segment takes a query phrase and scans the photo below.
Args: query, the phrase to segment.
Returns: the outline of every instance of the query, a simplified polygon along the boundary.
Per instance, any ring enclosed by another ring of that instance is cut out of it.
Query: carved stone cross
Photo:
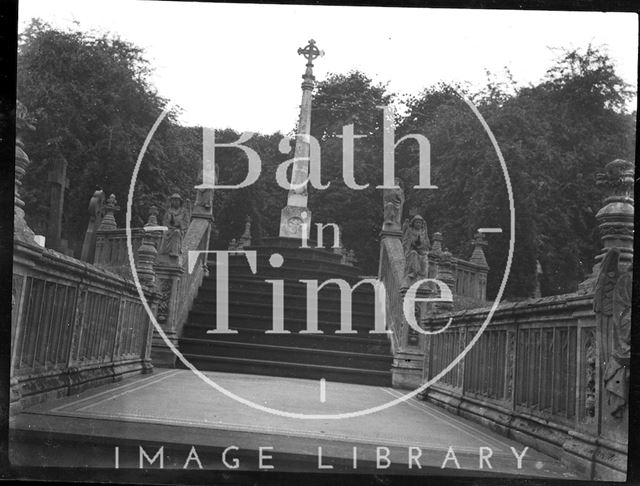
[[[299,48],[297,52],[299,55],[303,55],[307,60],[307,66],[312,68],[313,64],[313,60],[322,55],[324,53],[317,48],[313,39],[308,40],[308,45],[303,48]]]

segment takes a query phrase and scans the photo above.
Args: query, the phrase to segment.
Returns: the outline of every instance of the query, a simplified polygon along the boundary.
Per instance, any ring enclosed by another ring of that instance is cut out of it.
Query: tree
[[[47,224],[47,174],[50,159],[62,156],[67,160],[70,183],[64,214],[63,230],[77,252],[88,222],[87,204],[96,187],[102,187],[108,194],[113,192],[124,205],[137,155],[149,130],[166,105],[166,100],[159,96],[148,80],[150,69],[141,49],[121,39],[75,31],[60,31],[34,19],[19,40],[17,94],[35,116],[36,131],[28,141],[28,152],[33,162],[24,178],[23,195],[26,205],[26,219],[37,232],[44,232]],[[146,220],[146,212],[151,204],[164,206],[167,194],[175,191],[182,192],[195,185],[196,165],[201,159],[199,152],[196,158],[192,145],[193,133],[175,124],[176,113],[174,109],[160,126],[149,146],[141,167],[134,197],[132,226],[141,226]],[[117,216],[120,225],[124,225],[124,211]]]
[[[488,295],[495,295],[505,268],[509,237],[508,204],[506,185],[493,148],[478,122],[457,94],[461,92],[474,101],[496,137],[507,164],[511,179],[516,213],[516,233],[514,258],[505,297],[515,299],[530,296],[534,288],[536,260],[540,261],[544,272],[541,283],[543,296],[574,291],[590,272],[594,257],[600,246],[594,215],[602,203],[600,192],[593,183],[594,175],[609,161],[615,158],[633,157],[635,142],[635,117],[626,113],[624,107],[629,95],[628,88],[617,75],[609,57],[590,46],[585,52],[575,50],[564,53],[549,71],[545,80],[537,86],[517,87],[490,83],[480,93],[470,94],[458,86],[437,86],[410,100],[400,133],[422,133],[429,137],[432,147],[433,179],[440,189],[429,193],[409,194],[407,200],[426,214],[432,230],[444,231],[446,245],[456,254],[466,256],[471,251],[468,242],[477,227],[502,227],[502,235],[492,236],[487,256],[491,269],[488,281]],[[412,177],[417,167],[416,154],[406,147],[400,147],[404,173]]]

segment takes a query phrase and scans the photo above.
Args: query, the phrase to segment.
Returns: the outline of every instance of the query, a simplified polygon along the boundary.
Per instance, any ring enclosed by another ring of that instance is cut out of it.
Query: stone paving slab
[[[258,410],[229,398],[187,370],[159,370],[153,374],[132,378],[117,384],[87,391],[79,395],[35,406],[12,419],[10,426],[19,438],[13,460],[19,463],[32,460],[31,448],[37,447],[38,439],[29,442],[28,434],[45,434],[51,441],[65,436],[65,447],[59,447],[57,460],[55,451],[39,450],[39,457],[86,467],[114,467],[115,447],[119,447],[119,467],[138,467],[139,444],[144,444],[151,456],[164,444],[171,455],[164,467],[182,467],[194,446],[197,455],[207,455],[209,461],[200,460],[204,468],[226,468],[219,455],[228,446],[237,446],[231,452],[242,455],[245,469],[259,468],[258,448],[263,446],[273,465],[280,461],[280,468],[312,470],[354,471],[354,459],[358,471],[368,470],[417,474],[434,474],[461,473],[511,475],[570,479],[577,476],[557,461],[530,448],[524,453],[520,470],[515,454],[522,454],[524,446],[462,418],[453,416],[432,404],[413,399],[368,415],[342,419],[305,419],[284,417]],[[225,389],[257,404],[293,413],[328,414],[351,412],[380,405],[402,396],[402,392],[390,388],[327,382],[324,402],[320,401],[320,382],[300,379],[208,372],[206,376]],[[85,454],[75,454],[73,444],[86,443]],[[483,464],[480,469],[480,453],[491,456]],[[200,466],[193,459],[188,465]]]

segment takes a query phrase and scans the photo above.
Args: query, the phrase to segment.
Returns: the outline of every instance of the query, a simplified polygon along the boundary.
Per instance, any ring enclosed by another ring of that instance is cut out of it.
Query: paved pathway
[[[222,470],[229,466],[221,460],[221,451],[230,446],[239,448],[228,451],[227,464],[233,454],[243,458],[241,469],[259,468],[258,447],[265,447],[263,465],[277,465],[281,468],[354,472],[354,447],[358,472],[378,472],[422,474],[491,474],[565,478],[576,477],[557,461],[530,448],[524,453],[520,470],[515,454],[522,454],[524,446],[425,402],[413,399],[369,415],[337,420],[322,419],[318,420],[290,418],[262,412],[227,397],[187,370],[159,370],[149,375],[132,378],[115,385],[89,390],[79,395],[38,405],[13,418],[10,427],[15,431],[29,431],[15,442],[13,461],[32,463],[34,457],[60,465],[114,467],[118,448],[118,467],[138,467],[139,445],[144,444],[151,458],[162,444],[167,454],[164,467],[200,467]],[[208,372],[207,376],[226,389],[258,404],[295,413],[335,414],[349,412],[380,405],[401,396],[401,391],[388,388],[327,382],[322,403],[320,382],[300,379]],[[24,441],[30,433],[67,444],[33,453],[38,440]],[[489,458],[480,465],[480,453]],[[191,451],[192,445],[199,458],[195,460]]]

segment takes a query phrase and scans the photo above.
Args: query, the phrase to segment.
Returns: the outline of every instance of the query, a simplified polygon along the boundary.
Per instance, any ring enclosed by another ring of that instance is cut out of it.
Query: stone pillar
[[[477,232],[472,240],[472,244],[474,248],[470,261],[480,267],[477,272],[474,281],[474,298],[481,302],[486,301],[486,290],[487,276],[489,268],[485,255],[485,249],[488,244],[484,234]]]
[[[20,198],[20,190],[25,172],[31,162],[24,149],[23,139],[26,134],[36,129],[29,121],[28,109],[18,100],[16,104],[16,143],[15,154],[14,207],[14,240],[18,240],[27,243],[34,244],[34,233],[27,224],[24,218],[24,203]]]
[[[150,206],[148,222],[145,226],[145,233],[141,244],[137,252],[138,259],[137,272],[140,283],[151,287],[155,286],[156,280],[156,274],[154,268],[158,253],[157,248],[159,242],[162,236],[161,230],[157,223],[158,208],[155,206]]]
[[[183,273],[183,268],[173,263],[169,263],[164,260],[156,263],[155,269],[157,288],[161,296],[158,305],[157,320],[162,329],[174,346],[178,345],[178,338],[175,326],[177,319],[179,287]],[[154,365],[161,367],[174,367],[176,356],[159,335],[154,331],[151,355]]]
[[[309,175],[310,147],[309,139],[310,133],[312,96],[315,78],[312,71],[313,65],[312,61],[322,54],[315,45],[313,38],[304,49],[298,49],[298,54],[304,55],[307,60],[306,69],[303,79],[302,87],[303,91],[296,140],[292,173],[292,185],[297,186],[289,190],[287,205],[281,212],[279,237],[301,238],[303,225],[305,225],[308,237],[311,224],[311,213],[307,206],[308,199],[307,180]]]

